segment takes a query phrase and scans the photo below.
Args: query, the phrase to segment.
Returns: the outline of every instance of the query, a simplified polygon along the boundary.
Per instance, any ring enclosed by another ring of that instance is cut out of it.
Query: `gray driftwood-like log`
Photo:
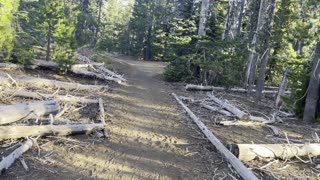
[[[57,113],[60,109],[60,108],[59,104],[55,101],[36,101],[38,102],[25,103],[10,105],[4,106],[0,106],[0,124],[6,124],[14,122],[21,120],[32,119],[30,118],[35,118],[46,115],[53,114]]]
[[[11,69],[17,69],[21,68],[21,66],[16,64],[10,63],[0,63],[0,69],[10,70]]]
[[[30,149],[33,145],[33,140],[29,139],[18,148],[14,150],[14,151],[4,158],[2,160],[0,163],[0,173],[1,173],[9,168],[14,162],[17,159],[24,153]]]
[[[103,99],[101,98],[100,97],[98,101],[99,103],[99,110],[100,114],[99,115],[101,122],[104,126],[104,128],[103,132],[105,137],[108,137],[108,132],[106,128],[105,116],[105,112],[103,103]]]
[[[246,180],[257,180],[258,178],[236,157],[217,139],[214,135],[200,120],[185,104],[181,101],[175,93],[172,93],[172,94],[179,104],[182,106],[189,116],[193,121],[206,136],[209,140],[217,149],[228,161],[242,178]]]
[[[16,139],[26,137],[31,137],[52,135],[61,136],[65,136],[73,134],[88,134],[95,130],[104,130],[104,125],[100,123],[98,124],[88,124],[66,125],[51,125],[29,126],[0,126],[0,140],[9,139]]]
[[[248,119],[248,114],[242,111],[230,104],[222,100],[221,100],[213,95],[214,94],[207,93],[209,94],[207,94],[209,98],[211,98],[214,102],[218,104],[223,108],[234,114],[237,118],[242,119]]]
[[[247,121],[222,121],[217,124],[220,124],[226,126],[263,126],[264,124],[259,122]]]
[[[70,69],[71,72],[75,74],[82,75],[83,75],[96,78],[107,81],[114,81],[118,83],[121,83],[121,80],[117,79],[118,78],[110,77],[103,74],[105,73],[97,73],[89,71],[88,68],[91,66],[88,64],[81,64],[79,65],[72,65]],[[39,67],[46,68],[50,69],[55,70],[59,69],[59,65],[56,63],[52,61],[37,60],[33,60],[32,63],[34,65]]]
[[[230,91],[235,92],[246,93],[247,91],[247,89],[241,88],[228,88],[230,89],[223,87],[207,86],[197,85],[189,84],[187,85],[186,86],[186,90],[194,90],[207,91],[211,91],[215,90],[220,91]],[[279,92],[276,90],[263,90],[262,93],[265,94],[276,94]],[[283,92],[286,94],[287,94],[291,93],[288,91]],[[254,90],[252,90],[252,92],[257,92]]]
[[[94,62],[87,57],[80,54],[76,54],[76,58],[81,61],[85,63],[90,64],[94,66],[102,72],[110,75],[111,76],[116,78],[123,82],[124,82],[127,80],[120,75],[113,72],[109,70],[103,66],[96,66]]]
[[[281,159],[285,160],[297,157],[310,157],[319,156],[320,154],[320,145],[319,143],[316,143],[312,144],[242,144],[230,145],[231,149],[231,150],[240,160],[245,161],[249,161],[260,158],[261,159]]]
[[[231,113],[220,108],[212,106],[202,103],[200,104],[201,106],[202,107],[209,110],[216,112],[218,112],[222,114],[227,116],[231,116]]]
[[[43,99],[52,99],[63,102],[76,103],[90,104],[91,103],[98,103],[98,100],[94,99],[88,99],[84,97],[73,96],[69,95],[59,95],[43,94],[35,92],[26,91],[22,90],[6,90],[8,91],[4,91],[3,93],[8,95],[20,97],[24,97],[36,99],[40,100]]]
[[[108,89],[108,86],[90,85],[86,85],[77,83],[73,83],[60,81],[45,79],[41,78],[37,78],[25,76],[17,75],[11,75],[11,76],[18,84],[39,88],[47,87],[54,88],[59,88],[69,90],[87,90],[91,91],[104,90]],[[10,77],[9,79],[7,75],[0,74],[0,84],[6,84],[11,83]]]

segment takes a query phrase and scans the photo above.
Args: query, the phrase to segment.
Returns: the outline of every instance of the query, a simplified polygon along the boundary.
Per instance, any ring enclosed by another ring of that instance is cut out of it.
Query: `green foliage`
[[[64,49],[58,46],[57,45],[54,49],[53,54],[53,58],[59,65],[60,72],[65,75],[74,63],[76,59],[74,53],[75,52],[71,49]]]
[[[187,60],[182,58],[181,58],[174,61],[170,62],[170,64],[166,67],[164,72],[164,76],[167,81],[176,82],[183,81],[187,81],[187,82],[193,79],[192,77],[192,73],[186,65]]]
[[[10,58],[10,54],[14,47],[15,32],[13,19],[14,21],[15,14],[19,6],[20,0],[1,0],[0,5],[0,60],[9,60]]]

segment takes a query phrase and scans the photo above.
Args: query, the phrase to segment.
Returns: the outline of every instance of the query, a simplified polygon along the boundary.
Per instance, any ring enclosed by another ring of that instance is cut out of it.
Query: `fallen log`
[[[218,112],[222,114],[227,116],[231,116],[231,112],[230,114],[229,112],[217,107],[214,107],[203,103],[199,104],[204,108],[210,110],[214,112]]]
[[[211,86],[207,86],[197,85],[189,84],[187,85],[186,86],[186,90],[194,90],[207,91],[211,91],[215,90],[220,91],[230,91],[235,92],[246,93],[247,91],[247,89],[241,88],[231,88],[219,87]],[[276,94],[279,92],[276,90],[263,90],[262,93],[265,94]],[[290,94],[290,91],[286,91],[285,94]],[[252,92],[256,92],[256,90],[252,90]]]
[[[0,106],[0,124],[6,124],[10,123],[24,119],[25,120],[35,118],[46,115],[53,114],[54,114],[58,112],[60,108],[59,104],[55,101],[50,100],[52,101],[41,101],[28,103],[14,104],[15,105]]]
[[[113,72],[109,70],[103,66],[97,66],[94,64],[94,62],[87,57],[80,54],[76,54],[76,58],[81,61],[85,63],[92,64],[90,65],[96,66],[97,70],[98,68],[101,72],[109,74],[109,75],[118,79],[121,81],[125,82],[127,80],[125,79],[120,75]]]
[[[267,125],[266,127],[270,130],[273,135],[273,136],[278,137],[280,136],[280,134],[276,127],[275,126]]]
[[[14,162],[17,159],[24,153],[30,149],[33,145],[34,144],[33,140],[29,139],[27,141],[18,148],[14,150],[14,151],[4,158],[2,160],[0,163],[0,174],[2,174],[5,170],[9,169],[9,168]]]
[[[13,96],[31,98],[40,100],[43,99],[52,99],[63,102],[76,103],[81,103],[85,104],[98,103],[98,100],[92,99],[88,99],[84,97],[73,96],[69,95],[57,95],[45,94],[34,92],[27,91],[21,90],[6,90],[8,91],[3,91],[3,93],[9,95]]]
[[[99,115],[101,122],[104,126],[103,133],[105,137],[108,137],[108,133],[106,128],[105,115],[104,107],[102,98],[99,98],[98,103],[99,101],[99,110],[100,114]]]
[[[21,67],[21,66],[16,64],[10,63],[0,63],[0,69],[10,70],[11,69],[20,69]]]
[[[223,108],[227,110],[235,115],[240,119],[248,119],[248,114],[242,111],[235,107],[224,101],[219,99],[212,94],[208,94],[210,93],[206,94],[216,103],[218,104]]]
[[[256,180],[258,179],[246,166],[229,151],[214,135],[200,120],[178,97],[175,93],[172,93],[172,94],[179,104],[182,106],[189,116],[193,121],[206,136],[209,140],[217,149],[229,162],[242,178],[246,180]]]
[[[104,90],[108,89],[108,86],[90,85],[85,85],[83,84],[66,82],[39,78],[30,77],[18,75],[11,75],[14,79],[14,80],[18,82],[18,84],[39,88],[47,87],[54,88],[59,88],[67,90],[86,90],[93,91],[100,90]],[[0,84],[7,84],[11,82],[10,77],[9,79],[6,75],[0,74]]]
[[[65,136],[73,134],[88,134],[92,132],[93,130],[97,130],[99,131],[104,129],[104,125],[100,123],[101,124],[87,124],[65,125],[51,125],[29,126],[0,126],[0,140],[11,139],[16,139],[26,137],[46,136],[51,135],[61,136]]]
[[[226,126],[263,126],[264,124],[259,122],[247,121],[221,121],[217,124],[220,124]]]
[[[301,158],[302,157],[309,157],[319,156],[320,154],[320,145],[319,143],[315,143],[313,144],[243,144],[229,145],[231,152],[237,156],[240,160],[245,161],[249,161],[260,158],[261,159],[270,159],[268,160],[277,159],[281,159],[285,160],[297,157]]]
[[[120,82],[122,81],[117,78],[115,78],[104,75],[104,73],[97,73],[86,70],[91,66],[88,64],[82,64],[78,65],[72,65],[70,69],[70,72],[75,73],[73,74],[83,75],[96,78],[107,81],[114,81],[118,83],[122,83]],[[55,70],[59,69],[59,65],[56,63],[52,61],[36,60],[32,60],[34,61],[31,61],[33,65],[44,68],[48,68],[54,70]],[[83,68],[84,67],[86,68]]]

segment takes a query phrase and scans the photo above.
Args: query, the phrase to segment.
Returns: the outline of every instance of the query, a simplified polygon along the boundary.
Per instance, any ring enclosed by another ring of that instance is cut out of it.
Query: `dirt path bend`
[[[181,114],[176,102],[170,94],[174,91],[172,86],[168,83],[163,82],[162,74],[164,63],[135,61],[131,60],[115,59],[115,65],[117,69],[124,73],[128,79],[129,85],[117,87],[111,95],[109,112],[115,116],[111,120],[112,126],[110,130],[111,138],[108,148],[115,154],[112,166],[114,169],[107,173],[111,178],[128,179],[211,179],[216,175],[216,178],[224,176],[224,173],[228,174],[225,163],[221,164],[222,160],[220,156],[213,151],[212,146],[205,141],[197,138],[200,137],[195,128],[187,117]]]

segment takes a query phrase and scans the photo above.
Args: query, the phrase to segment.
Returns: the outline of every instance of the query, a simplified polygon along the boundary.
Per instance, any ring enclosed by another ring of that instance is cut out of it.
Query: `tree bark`
[[[230,18],[233,8],[234,2],[233,0],[229,0],[228,2],[228,6],[226,19],[225,21],[224,30],[222,38],[222,40],[226,39],[229,35],[230,27]]]
[[[320,74],[320,43],[319,41],[316,45],[316,47],[313,64],[312,71],[310,75],[309,85],[307,91],[308,91],[306,101],[305,107],[304,108],[303,121],[307,123],[312,123],[313,119],[317,118],[316,117],[316,114],[317,104],[319,97],[319,88],[320,82],[319,78]]]
[[[240,0],[240,10],[238,19],[237,32],[237,36],[240,36],[242,23],[243,16],[243,12],[245,3],[245,0]]]
[[[200,36],[205,36],[206,34],[205,28],[206,28],[207,15],[209,6],[209,0],[202,0],[201,8],[200,17],[199,23],[198,34]]]
[[[269,6],[269,16],[266,25],[267,26],[266,29],[265,41],[266,51],[262,58],[261,62],[259,75],[257,83],[256,94],[256,100],[259,101],[261,100],[263,88],[264,86],[265,77],[267,64],[269,59],[270,51],[270,47],[271,29],[271,25],[273,21],[273,18],[275,6],[275,0],[271,0]]]
[[[59,104],[55,101],[37,101],[39,102],[26,103],[16,104],[14,105],[0,106],[0,113],[1,111],[0,118],[0,124],[6,124],[18,121],[24,119],[24,120],[28,119],[35,118],[46,115],[53,114],[57,113],[60,109],[60,108]]]
[[[48,26],[47,38],[47,42],[46,57],[46,61],[50,61],[51,51],[51,42],[52,26],[50,21],[49,19]]]

